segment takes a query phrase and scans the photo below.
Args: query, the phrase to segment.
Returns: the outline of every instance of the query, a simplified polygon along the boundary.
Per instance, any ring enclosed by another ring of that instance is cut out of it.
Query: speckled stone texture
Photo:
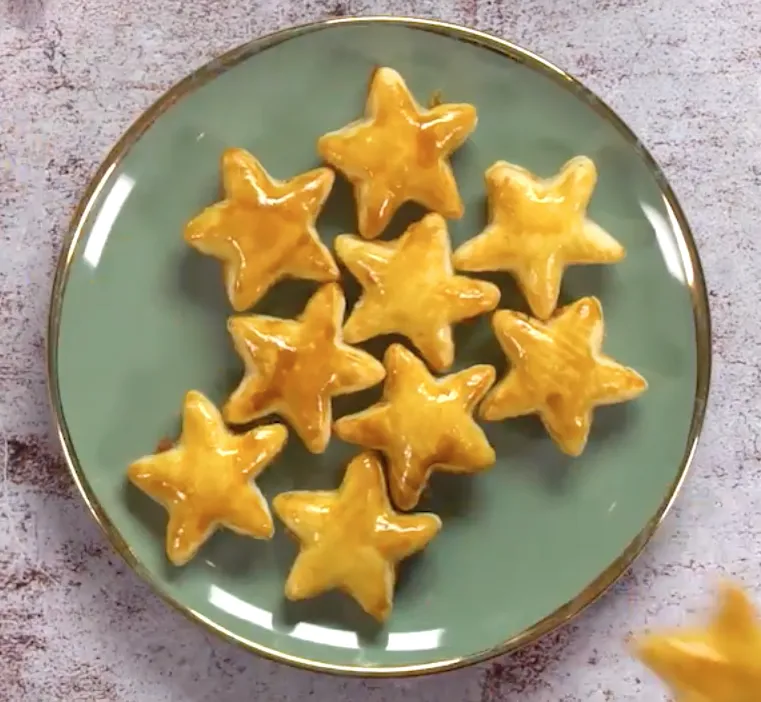
[[[654,701],[665,699],[664,689],[626,652],[625,637],[650,625],[681,622],[709,604],[717,579],[726,574],[741,578],[761,596],[761,491],[758,487],[759,458],[761,328],[759,324],[761,213],[761,59],[755,15],[761,10],[756,0],[417,0],[338,2],[334,0],[97,0],[0,0],[0,701],[144,701],[151,700],[300,702],[309,699],[339,701],[503,702]],[[706,271],[714,321],[714,379],[708,418],[691,477],[662,530],[632,570],[608,596],[568,627],[518,655],[442,676],[394,681],[343,680],[296,671],[262,660],[214,638],[164,606],[112,551],[77,495],[60,458],[48,413],[44,374],[44,337],[51,278],[69,216],[91,173],[130,122],[171,84],[218,53],[276,28],[331,16],[374,13],[419,15],[458,21],[516,41],[574,73],[612,105],[643,139],[667,172],[693,225]]]

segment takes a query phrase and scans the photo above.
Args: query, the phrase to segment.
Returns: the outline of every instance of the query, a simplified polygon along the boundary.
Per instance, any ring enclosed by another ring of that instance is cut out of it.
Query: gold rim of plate
[[[413,676],[455,669],[519,650],[566,624],[604,594],[627,570],[651,539],[670,509],[685,479],[699,439],[707,403],[711,372],[711,327],[709,306],[701,264],[689,225],[675,195],[658,165],[636,136],[612,109],[576,79],[541,57],[510,42],[480,31],[441,21],[393,16],[372,16],[330,19],[284,29],[244,44],[209,62],[170,88],[129,127],[92,178],[73,215],[56,270],[50,304],[46,346],[48,391],[57,434],[69,471],[90,512],[117,551],[134,571],[167,603],[187,617],[226,639],[269,659],[304,669],[327,673],[371,677]],[[64,419],[58,383],[57,346],[63,297],[76,247],[83,234],[85,222],[109,174],[154,122],[178,100],[239,63],[270,47],[331,25],[393,24],[435,33],[483,47],[528,66],[570,89],[615,127],[628,142],[638,150],[656,177],[667,205],[683,236],[679,249],[691,297],[695,323],[697,355],[697,373],[694,406],[686,447],[677,476],[657,511],[619,557],[570,601],[527,629],[492,648],[461,657],[408,666],[368,667],[325,663],[287,654],[253,642],[237,635],[165,593],[114,527],[90,486],[78,461]]]

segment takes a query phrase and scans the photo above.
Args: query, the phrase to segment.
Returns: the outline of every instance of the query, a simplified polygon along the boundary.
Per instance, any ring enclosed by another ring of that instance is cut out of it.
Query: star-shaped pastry
[[[354,187],[358,211],[358,229],[363,238],[374,239],[382,233],[400,206],[407,201],[413,201],[448,218],[460,218],[464,210],[448,157],[461,146],[476,127],[477,117],[475,106],[465,104],[440,104],[429,109],[422,108],[411,94],[402,77],[394,69],[381,67],[374,70],[364,117],[318,139],[318,150],[322,158],[344,174]]]
[[[357,456],[350,462],[341,486],[335,491],[299,491],[280,494],[273,501],[274,511],[300,543],[301,548],[285,583],[285,596],[291,600],[309,599],[329,590],[338,589],[353,597],[367,613],[380,621],[386,620],[392,608],[397,563],[423,549],[441,529],[441,520],[434,514],[399,515],[389,504],[381,461],[375,453],[367,452]]]
[[[221,259],[229,302],[236,311],[244,311],[255,305],[273,285],[283,278],[295,278],[326,282],[338,280],[339,272],[331,253],[321,241],[315,228],[315,222],[331,190],[335,175],[329,168],[319,168],[299,175],[288,181],[277,180],[271,176],[254,156],[242,149],[230,148],[223,153],[221,162],[223,186],[225,199],[209,207],[187,224],[184,235],[187,242],[200,252]]]
[[[761,698],[761,621],[747,595],[738,586],[726,585],[723,590],[717,615],[706,629],[696,628],[650,635],[635,641],[635,649],[641,660],[670,686],[677,702],[759,702]]]
[[[433,378],[423,363],[412,352],[395,343],[387,351],[384,360],[387,376],[382,401],[359,413],[341,418],[335,424],[335,433],[344,441],[383,452],[387,458],[390,490],[393,501],[399,509],[410,510],[416,506],[432,472],[436,469],[456,473],[477,473],[493,465],[496,456],[483,431],[472,418],[473,411],[495,380],[495,369],[488,365],[478,365],[442,378]]]
[[[603,229],[587,218],[586,212],[597,178],[596,166],[587,157],[576,157],[567,162],[553,178],[541,179],[523,168],[501,161],[488,168],[485,176],[491,221],[482,233],[460,246],[454,253],[454,268],[464,271],[509,271],[515,278],[533,314],[541,319],[549,318],[557,304],[564,268],[574,264],[614,263],[624,258],[625,249]]]
[[[172,563],[179,566],[188,562],[218,527],[223,526],[240,534],[259,539],[270,539],[273,534],[273,520],[265,499],[253,481],[281,451],[287,439],[287,429],[281,423],[258,427],[240,435],[229,433],[215,405],[199,392],[189,391],[184,401],[181,438],[172,447],[134,462],[128,467],[128,478],[138,488],[166,508],[169,518],[166,536],[166,553]]]
[[[229,318],[228,325],[236,350],[244,362],[246,374],[223,408],[224,417],[230,424],[246,424],[260,417],[273,413],[286,418],[312,453],[323,453],[329,441],[331,429],[331,397],[366,389],[381,382],[386,374],[382,364],[367,353],[343,343],[341,332],[345,307],[345,298],[338,284],[327,284],[319,289],[309,300],[298,320],[282,319],[265,316],[241,316]]]
[[[586,445],[592,421],[593,410],[596,406],[623,402],[638,397],[647,387],[647,383],[637,372],[619,364],[601,353],[604,329],[601,305],[596,298],[587,296],[562,309],[547,323],[510,310],[500,310],[493,315],[493,326],[497,339],[512,365],[510,371],[488,394],[481,406],[480,413],[484,420],[497,420],[537,413],[548,432],[562,451],[573,456],[579,456]]]
[[[433,369],[442,372],[451,368],[454,358],[453,324],[493,310],[500,300],[500,289],[491,283],[453,274],[450,242],[445,219],[437,214],[429,214],[417,223],[412,224],[400,238],[391,242],[368,242],[350,235],[337,236],[335,243],[337,255],[361,284],[364,292],[350,314],[344,329],[344,337],[350,343],[358,343],[379,335],[397,333],[409,338]]]

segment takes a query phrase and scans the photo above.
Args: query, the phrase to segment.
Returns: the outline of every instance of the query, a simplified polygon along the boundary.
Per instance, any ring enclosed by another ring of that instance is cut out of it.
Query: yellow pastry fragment
[[[369,452],[358,455],[349,463],[341,486],[335,491],[299,491],[280,494],[273,501],[274,511],[300,543],[301,548],[285,583],[285,596],[291,600],[303,600],[333,589],[339,589],[355,599],[365,612],[380,621],[386,620],[392,609],[397,563],[422,550],[441,529],[441,520],[434,514],[399,515],[389,505],[381,462],[376,454]]]
[[[236,350],[244,362],[245,370],[244,377],[223,408],[224,417],[230,424],[245,424],[269,414],[278,414],[287,420],[312,453],[322,453],[329,442],[332,420],[331,397],[356,392],[380,383],[386,374],[382,364],[367,353],[343,343],[341,330],[345,309],[345,298],[338,284],[327,284],[319,289],[310,299],[300,317],[294,320],[255,315],[231,317],[227,324]]]
[[[314,225],[332,188],[335,173],[327,168],[319,168],[299,175],[285,182],[271,177],[258,160],[244,149],[230,148],[224,152],[221,162],[224,199],[208,208],[187,224],[184,235],[187,243],[202,253],[215,257],[222,262],[226,290],[232,307],[237,311],[244,311],[256,304],[273,285],[285,277],[327,282],[338,280],[339,272],[331,253],[321,241]]]
[[[485,174],[490,222],[484,231],[458,248],[453,257],[456,270],[475,272],[492,271],[508,271],[513,275],[533,314],[540,319],[548,319],[557,306],[563,272],[567,266],[577,264],[601,264],[618,262],[624,258],[625,249],[604,230],[588,218],[586,213],[597,179],[596,167],[590,159],[582,156],[569,160],[553,178],[542,179],[523,168],[503,161],[495,162]]]
[[[166,537],[166,552],[170,561],[177,566],[186,564],[218,527],[225,527],[240,534],[258,539],[270,539],[273,534],[273,521],[267,502],[253,481],[281,451],[287,439],[287,427],[279,424],[258,427],[240,435],[229,433],[216,407],[199,392],[189,391],[186,396],[183,409],[182,432],[179,441],[170,448],[132,463],[128,469],[128,479],[139,489],[165,507],[169,515]]]
[[[358,229],[361,236],[369,240],[379,237],[403,202],[413,201],[448,218],[460,218],[465,210],[448,160],[449,156],[462,145],[477,125],[476,107],[468,104],[441,104],[425,109],[418,104],[399,73],[389,67],[380,67],[373,72],[364,117],[336,131],[323,135],[318,142],[318,151],[323,159],[342,173],[353,184],[358,211]]]
[[[432,472],[436,470],[465,474],[481,472],[493,465],[496,456],[483,431],[473,419],[472,413],[495,380],[495,369],[487,365],[478,365],[441,378],[434,378],[415,354],[395,343],[387,350],[384,361],[387,374],[382,401],[359,413],[341,418],[335,424],[335,433],[344,441],[383,452],[387,459],[390,492],[394,503],[399,509],[410,510],[416,506]]]
[[[747,594],[736,585],[728,584],[722,588],[717,613],[705,628],[694,628],[662,632],[640,637],[634,643],[635,651],[639,658],[669,686],[677,702],[759,702],[761,698],[761,621]]]
[[[493,327],[498,341],[510,363],[510,371],[490,392],[481,405],[480,414],[483,419],[493,421],[536,413],[555,442],[563,452],[572,456],[579,456],[586,446],[595,406],[629,401],[647,389],[646,380],[632,369],[619,364],[601,352],[604,326],[600,301],[593,297],[585,297],[563,308],[549,321],[543,322],[511,310],[500,310],[493,315]]]
[[[437,214],[430,214],[409,227],[399,239],[389,242],[367,242],[355,236],[343,235],[336,238],[336,254],[362,285],[363,293],[350,315],[344,328],[344,337],[350,343],[358,343],[379,335],[397,333],[409,338],[432,368],[440,372],[448,370],[454,361],[455,350],[451,325],[495,309],[500,299],[500,289],[491,283],[453,274],[450,242],[445,219]]]

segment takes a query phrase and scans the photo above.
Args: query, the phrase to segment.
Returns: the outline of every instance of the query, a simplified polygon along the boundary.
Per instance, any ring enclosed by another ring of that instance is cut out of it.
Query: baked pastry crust
[[[363,294],[353,309],[344,327],[344,337],[350,343],[358,343],[379,335],[398,333],[409,339],[433,369],[443,372],[449,369],[454,361],[455,349],[451,325],[495,309],[500,299],[500,288],[490,283],[454,274],[451,261],[451,248],[446,222],[439,214],[430,214],[409,227],[399,239],[391,242],[368,242],[351,235],[340,235],[335,239],[336,254],[363,287]]]
[[[345,298],[338,284],[328,284],[321,287],[310,299],[298,320],[282,319],[266,316],[234,316],[229,319],[228,326],[235,348],[245,364],[244,377],[223,408],[224,418],[231,424],[246,424],[267,414],[278,414],[287,420],[312,453],[322,453],[329,443],[332,422],[331,397],[356,392],[380,383],[386,374],[382,364],[369,354],[343,343],[341,330],[345,308]]]
[[[222,153],[221,166],[225,199],[207,208],[187,224],[184,235],[186,242],[199,251],[221,260],[228,298],[234,310],[244,311],[254,306],[270,288],[283,278],[295,278],[326,282],[339,280],[339,270],[329,250],[321,241],[314,225],[332,188],[335,173],[327,168],[320,168],[298,175],[286,182],[273,178],[253,155],[242,149],[231,148]]]
[[[288,529],[300,542],[301,548],[285,583],[285,596],[291,600],[301,600],[314,597],[329,590],[338,589],[353,597],[367,613],[379,621],[387,619],[392,609],[397,563],[421,550],[434,538],[441,528],[441,520],[434,514],[399,515],[389,504],[381,461],[375,453],[367,452],[357,456],[349,463],[341,486],[336,491],[299,491],[280,494],[273,501],[273,508]]]
[[[461,218],[464,208],[448,158],[457,149],[461,146],[477,126],[476,108],[468,104],[439,104],[429,109],[422,108],[416,101],[399,73],[389,67],[379,67],[373,72],[364,117],[320,138],[317,147],[322,159],[343,173],[354,186],[358,212],[358,229],[361,236],[368,239],[379,237],[403,202],[413,201],[448,218]]]
[[[613,263],[624,259],[625,248],[599,226],[587,218],[586,211],[597,180],[596,166],[589,158],[581,156],[572,159],[563,166],[558,174],[548,179],[541,179],[524,168],[502,161],[495,162],[485,173],[491,222],[484,231],[458,248],[452,256],[456,270],[475,272],[490,271],[509,271],[516,279],[533,315],[541,319],[548,319],[557,306],[563,272],[568,265]]]
[[[635,640],[634,649],[641,660],[669,685],[678,702],[758,702],[761,694],[761,620],[747,594],[738,585],[726,584],[722,590],[716,615],[706,628],[692,628],[652,634]]]
[[[336,435],[344,441],[380,451],[386,456],[391,497],[398,509],[409,510],[415,508],[433,470],[465,474],[480,472],[493,465],[496,456],[483,431],[473,419],[472,413],[494,382],[496,375],[494,368],[488,365],[478,365],[441,378],[434,378],[414,354],[399,344],[394,344],[387,351],[384,360],[387,375],[382,401],[359,413],[343,417],[336,421],[334,428]]]
[[[240,534],[258,539],[270,539],[273,534],[273,520],[265,498],[253,481],[281,451],[287,439],[287,429],[281,423],[258,427],[240,435],[229,433],[213,403],[197,391],[189,391],[184,400],[181,438],[172,446],[134,462],[128,468],[128,479],[139,489],[163,506],[169,515],[166,537],[166,553],[172,563],[179,566],[188,562],[218,527],[225,527]]]
[[[601,304],[595,297],[585,297],[563,308],[549,321],[543,322],[510,310],[500,310],[493,315],[493,327],[498,340],[511,365],[509,372],[489,393],[480,407],[481,418],[491,421],[537,413],[548,432],[562,451],[572,456],[579,456],[585,448],[592,422],[593,409],[600,405],[619,403],[633,399],[646,390],[646,380],[632,369],[619,364],[601,352],[604,330]]]

